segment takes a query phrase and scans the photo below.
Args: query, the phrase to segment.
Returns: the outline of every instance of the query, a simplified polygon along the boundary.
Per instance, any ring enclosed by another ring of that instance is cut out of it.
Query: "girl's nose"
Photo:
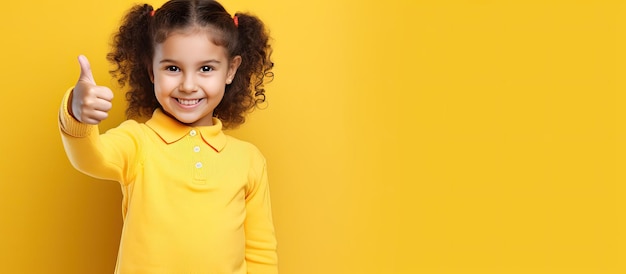
[[[198,90],[198,87],[195,79],[193,75],[186,74],[183,78],[179,89],[184,92],[194,92]]]

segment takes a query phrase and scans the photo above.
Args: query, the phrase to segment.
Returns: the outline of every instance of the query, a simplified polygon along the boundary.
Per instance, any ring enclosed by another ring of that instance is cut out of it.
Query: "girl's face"
[[[153,70],[151,75],[153,79],[156,97],[165,112],[179,121],[190,126],[212,126],[213,111],[222,99],[225,91],[225,86],[231,82],[241,61],[241,57],[237,56],[229,61],[224,47],[215,45],[207,31],[192,31],[190,32],[174,32],[162,43],[156,45],[153,61]]]

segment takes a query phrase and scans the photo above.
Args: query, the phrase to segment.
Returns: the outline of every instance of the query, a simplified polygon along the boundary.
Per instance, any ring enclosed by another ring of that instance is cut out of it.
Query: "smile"
[[[195,105],[201,102],[204,99],[184,99],[176,98],[177,102],[181,104],[181,105],[190,106]]]

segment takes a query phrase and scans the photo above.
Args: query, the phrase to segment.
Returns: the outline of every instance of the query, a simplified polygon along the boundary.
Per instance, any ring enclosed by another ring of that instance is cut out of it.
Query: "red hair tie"
[[[233,15],[233,20],[236,27],[238,27],[239,23],[238,21],[238,17],[235,15],[234,17]]]
[[[152,18],[155,14],[156,10],[152,10],[150,13],[150,15]]]

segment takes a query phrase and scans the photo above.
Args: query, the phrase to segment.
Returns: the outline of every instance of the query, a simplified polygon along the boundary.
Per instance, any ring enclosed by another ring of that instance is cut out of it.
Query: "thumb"
[[[90,64],[88,60],[84,55],[79,55],[78,59],[80,66],[80,70],[81,68],[80,74],[79,81],[85,81],[91,83],[95,85],[96,84],[91,70]]]

